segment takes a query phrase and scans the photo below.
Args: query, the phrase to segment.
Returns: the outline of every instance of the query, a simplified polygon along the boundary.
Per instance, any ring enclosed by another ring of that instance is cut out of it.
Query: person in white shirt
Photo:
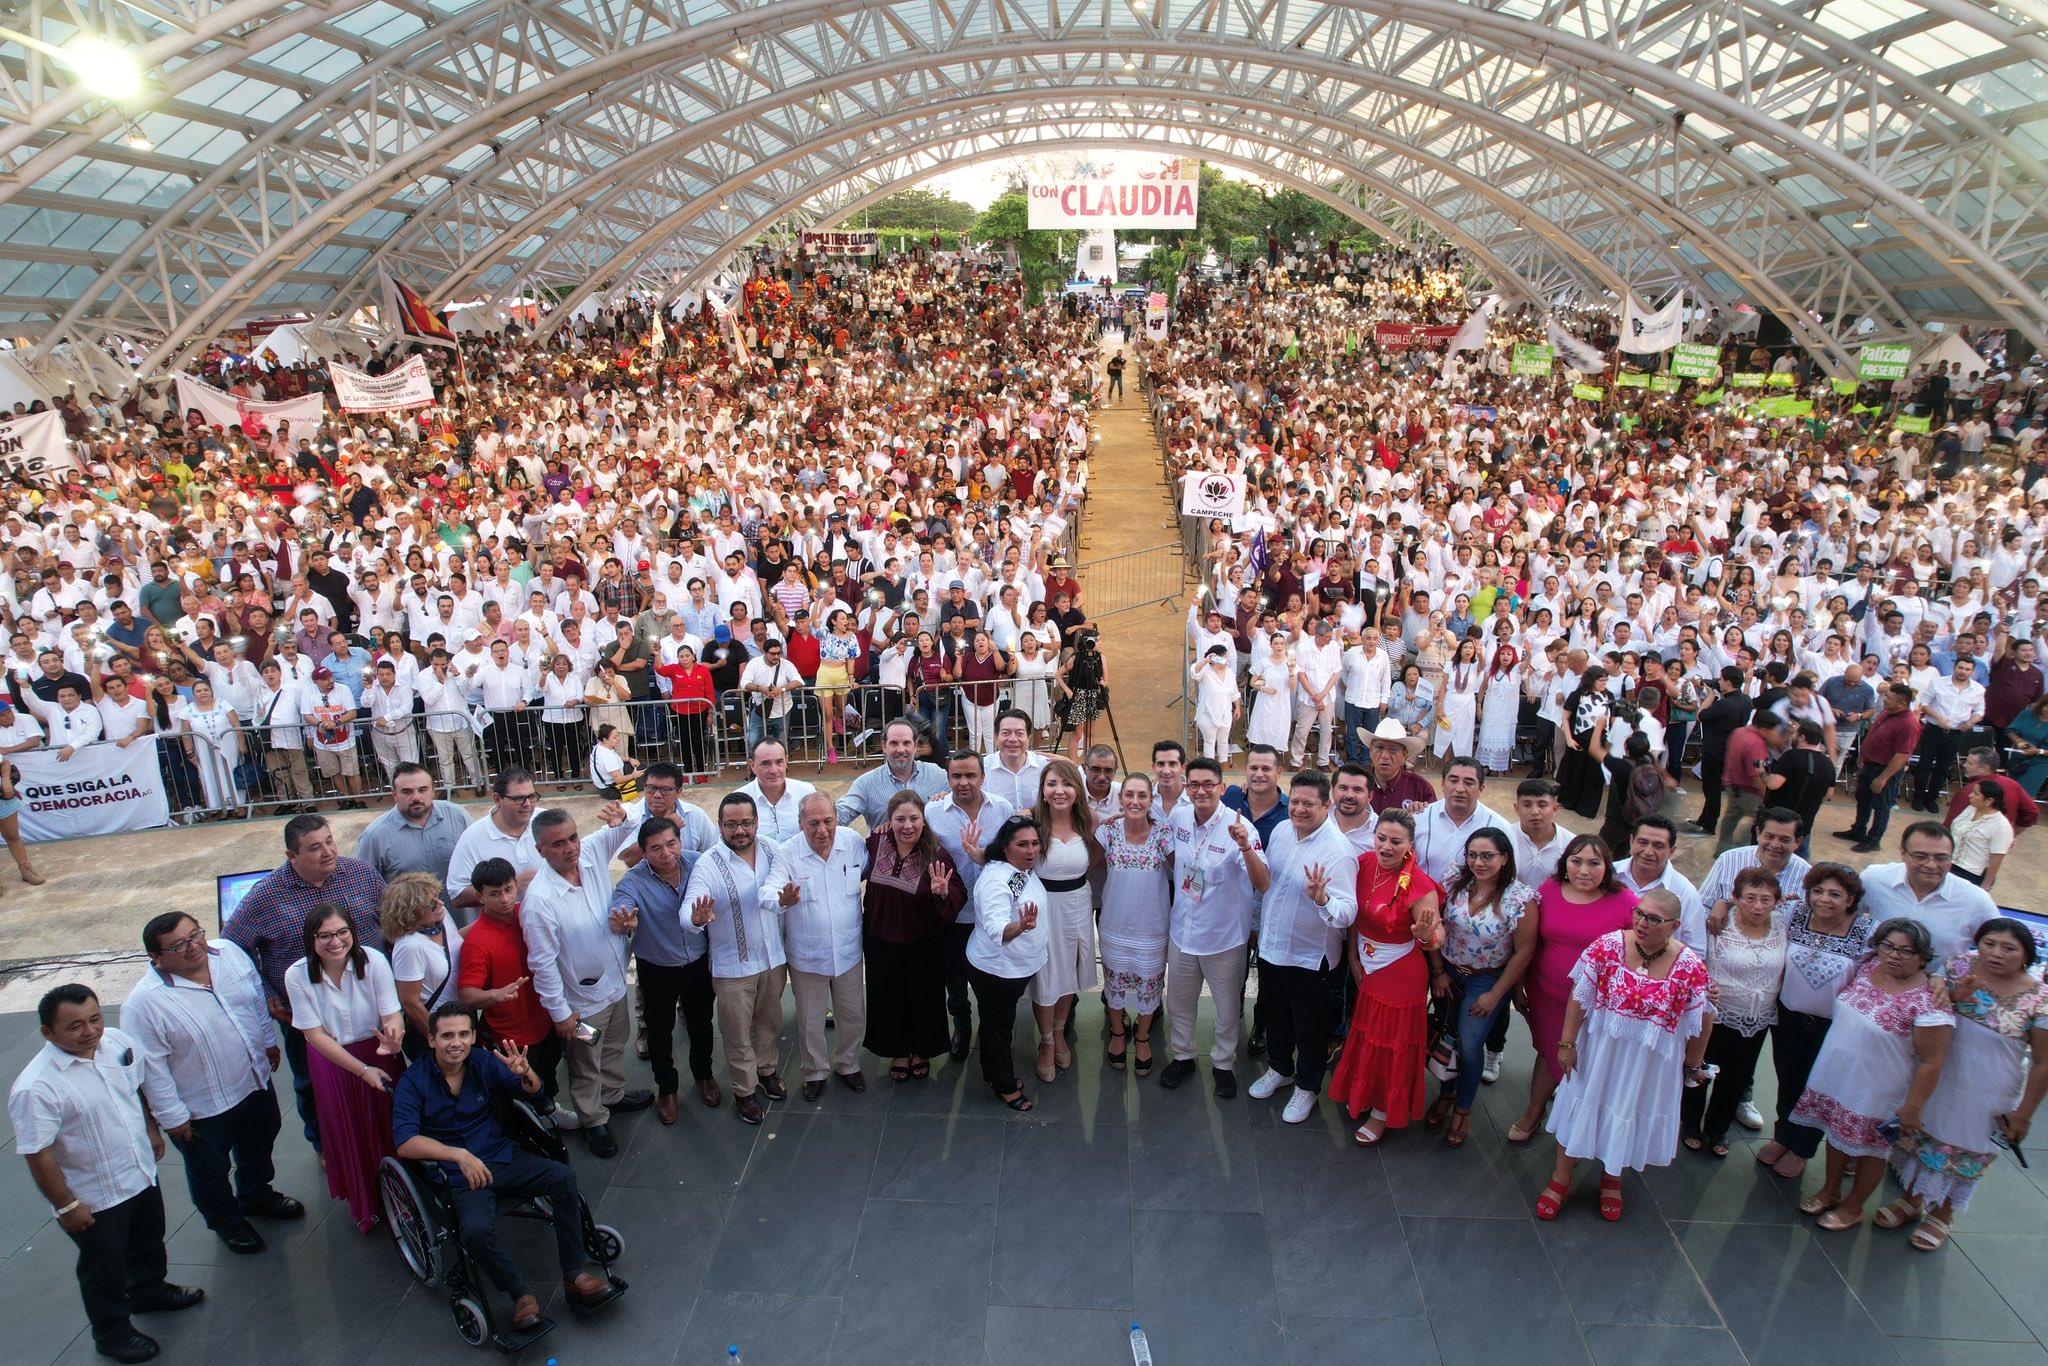
[[[1950,771],[1970,737],[1970,732],[1982,722],[1986,703],[1986,688],[1975,679],[1976,663],[1971,657],[1957,657],[1950,674],[1917,693],[1915,708],[1923,723],[1917,754],[1913,809],[1938,815],[1937,796],[1946,785]]]
[[[816,1102],[826,1087],[828,1072],[854,1091],[866,1090],[859,1055],[865,1036],[865,981],[862,940],[862,879],[869,863],[866,844],[858,835],[839,826],[831,797],[812,791],[798,806],[802,834],[784,843],[774,867],[780,881],[764,885],[764,896],[771,893],[786,906],[782,914],[784,944],[795,1002],[805,1101]],[[834,1045],[828,1060],[825,1023],[829,1011],[836,1026]],[[794,885],[799,893],[794,903],[784,902],[783,886]],[[934,881],[943,875],[935,864]]]
[[[468,713],[472,698],[470,684],[454,670],[453,655],[446,649],[436,649],[427,671],[419,676],[417,692],[425,712],[426,731],[434,748],[440,786],[453,797],[471,786],[480,794],[487,788],[477,738]]]
[[[1933,963],[1945,963],[1967,950],[1978,927],[2000,912],[1989,893],[1952,873],[1954,838],[1938,821],[1919,821],[1906,828],[1900,840],[1901,862],[1872,865],[1863,870],[1863,908],[1878,921],[1900,916],[1917,921],[1928,930],[1934,949]]]
[[[44,1044],[11,1085],[8,1107],[17,1149],[58,1224],[79,1249],[77,1279],[97,1350],[119,1361],[141,1362],[157,1355],[158,1343],[134,1329],[130,1314],[185,1309],[203,1301],[203,1290],[169,1283],[163,1203],[157,1177],[165,1139],[140,1095],[151,1070],[135,1038],[105,1024],[97,994],[76,983],[55,987],[42,996],[37,1013]]]
[[[1049,895],[1032,868],[1038,863],[1043,842],[1038,822],[1028,814],[1017,814],[1003,821],[986,843],[982,868],[969,903],[975,919],[966,949],[967,973],[976,1001],[980,1037],[979,1058],[983,1079],[1006,1106],[1021,1113],[1034,1108],[1016,1075],[1013,1039],[1018,1004],[1049,957],[1050,928],[1040,920]]]
[[[1379,629],[1367,627],[1359,632],[1357,642],[1344,649],[1342,657],[1344,750],[1347,761],[1362,764],[1367,761],[1370,733],[1379,722],[1391,688],[1392,656],[1382,649]]]
[[[1442,775],[1443,796],[1416,813],[1415,856],[1429,877],[1442,887],[1452,868],[1460,862],[1467,838],[1478,828],[1510,829],[1510,824],[1479,801],[1484,784],[1483,767],[1471,757],[1455,757],[1448,760]]]
[[[543,865],[528,884],[520,910],[533,988],[565,1044],[571,1104],[593,1156],[615,1157],[619,1148],[609,1128],[610,1115],[646,1109],[654,1103],[651,1089],[625,1090],[622,1059],[634,1029],[626,989],[627,946],[638,919],[630,909],[611,910],[611,861],[638,833],[614,802],[601,812],[608,827],[585,843],[568,812],[552,808],[532,817],[532,840]]]
[[[1255,829],[1248,820],[1222,805],[1222,771],[1215,761],[1199,757],[1186,763],[1188,807],[1176,808],[1169,819],[1174,849],[1174,897],[1169,919],[1167,1008],[1171,1025],[1172,1058],[1161,1074],[1161,1084],[1172,1090],[1195,1072],[1195,1027],[1200,990],[1206,982],[1215,1003],[1215,1028],[1211,1059],[1216,1093],[1221,1100],[1236,1096],[1235,1069],[1249,944],[1257,897],[1268,889],[1269,874]]]
[[[96,708],[100,714],[103,739],[126,749],[137,740],[148,736],[154,731],[154,720],[147,702],[130,689],[128,679],[120,675],[110,675],[102,685],[102,695],[96,700]]]
[[[68,684],[57,689],[57,700],[54,705],[43,701],[30,689],[22,689],[23,702],[42,724],[47,734],[47,747],[56,750],[59,761],[69,761],[78,749],[98,741],[102,732],[102,722],[98,708],[88,705],[75,686]]]
[[[412,723],[414,690],[398,679],[395,662],[386,658],[375,665],[375,680],[366,687],[366,707],[370,717],[372,747],[389,783],[396,768],[402,763],[417,763],[417,742]]]
[[[1356,918],[1357,857],[1347,836],[1330,817],[1330,782],[1325,775],[1306,771],[1295,774],[1288,789],[1288,820],[1275,830],[1267,851],[1270,882],[1260,901],[1259,982],[1267,1027],[1268,1069],[1248,1090],[1253,1099],[1267,1099],[1290,1082],[1293,1088],[1283,1113],[1285,1123],[1300,1124],[1310,1116],[1321,1089],[1331,1027],[1330,1004],[1333,975],[1342,957],[1342,933]]]
[[[270,777],[272,794],[286,812],[313,802],[316,797],[310,780],[305,751],[305,736],[300,708],[302,687],[288,681],[282,662],[274,655],[261,664],[262,689],[256,698],[250,724],[265,732],[262,739],[264,765]]]
[[[225,940],[212,943],[194,917],[179,910],[154,916],[144,927],[141,940],[151,962],[122,1006],[122,1021],[151,1065],[144,1091],[157,1122],[171,1131],[190,1130],[178,1143],[192,1200],[210,1230],[234,1253],[261,1253],[266,1243],[250,1222],[250,1216],[287,1221],[304,1217],[303,1204],[274,1190],[273,1146],[281,1128],[281,1113],[271,1078],[280,1058],[265,990],[254,963],[241,948]]]
[[[798,899],[799,889],[785,878],[776,879],[776,852],[757,844],[758,814],[752,798],[733,792],[721,801],[717,815],[721,842],[698,858],[684,900],[692,924],[707,930],[717,997],[717,1018],[738,1114],[744,1123],[759,1125],[765,1117],[762,1096],[778,1101],[787,1099],[787,1088],[778,1074],[776,1039],[782,1023],[781,995],[788,975],[781,914]]]
[[[1318,726],[1321,730],[1320,765],[1332,768],[1343,653],[1333,638],[1333,624],[1326,618],[1315,621],[1312,634],[1296,640],[1294,650],[1296,683],[1291,758],[1296,769],[1303,766],[1306,748]]]
[[[802,835],[798,814],[801,801],[816,791],[815,786],[802,780],[788,778],[786,748],[780,742],[764,739],[752,747],[748,765],[753,778],[737,790],[753,799],[758,814],[759,838],[779,846]]]
[[[1616,881],[1639,894],[1660,889],[1670,892],[1677,900],[1681,911],[1677,938],[1704,958],[1709,939],[1707,909],[1696,886],[1671,864],[1677,837],[1675,824],[1657,814],[1640,820],[1631,839],[1629,857],[1614,864]]]
[[[985,757],[983,790],[1008,803],[1013,810],[1028,810],[1036,804],[1048,756],[1029,750],[1030,718],[1024,711],[1012,708],[998,713],[995,725],[996,750]]]
[[[784,657],[783,641],[771,636],[764,645],[761,655],[750,660],[741,672],[740,688],[745,706],[745,736],[750,748],[765,737],[787,742],[788,715],[802,686],[802,674]]]

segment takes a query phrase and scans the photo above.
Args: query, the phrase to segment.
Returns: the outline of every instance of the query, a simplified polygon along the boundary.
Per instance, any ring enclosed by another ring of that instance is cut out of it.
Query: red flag
[[[458,340],[446,322],[414,291],[387,272],[384,277],[387,307],[391,322],[399,336],[406,340],[423,344],[443,346],[459,352]]]

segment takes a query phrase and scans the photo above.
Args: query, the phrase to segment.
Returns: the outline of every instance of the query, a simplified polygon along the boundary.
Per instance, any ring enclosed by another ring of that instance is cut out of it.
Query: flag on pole
[[[1632,293],[1626,297],[1620,347],[1622,351],[1637,354],[1659,353],[1672,349],[1683,339],[1684,294],[1681,290],[1661,309],[1651,314],[1641,307]]]
[[[1568,333],[1552,318],[1546,324],[1547,341],[1569,368],[1588,374],[1605,372],[1607,361],[1598,349]]]
[[[383,276],[386,312],[396,339],[427,345],[442,346],[460,353],[458,340],[446,322],[414,291],[386,271]]]
[[[651,357],[658,360],[663,354],[665,343],[665,331],[659,308],[656,308],[651,319],[650,330],[646,344]]]
[[[1262,527],[1254,533],[1249,554],[1250,567],[1255,575],[1263,575],[1268,563],[1268,556],[1265,532]]]
[[[1490,328],[1490,320],[1500,301],[1499,295],[1487,298],[1466,320],[1449,342],[1446,351],[1446,356],[1469,350],[1483,350],[1487,344]]]

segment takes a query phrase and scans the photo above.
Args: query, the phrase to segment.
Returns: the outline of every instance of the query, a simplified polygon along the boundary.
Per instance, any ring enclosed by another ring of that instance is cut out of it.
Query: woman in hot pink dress
[[[1527,1143],[1541,1127],[1546,1107],[1556,1089],[1559,1073],[1556,1052],[1572,987],[1571,974],[1584,950],[1603,935],[1629,927],[1638,897],[1616,881],[1611,853],[1597,836],[1588,834],[1571,840],[1559,864],[1559,873],[1539,888],[1537,954],[1525,981],[1529,1021],[1537,1053],[1526,1110],[1506,1136],[1510,1143]]]

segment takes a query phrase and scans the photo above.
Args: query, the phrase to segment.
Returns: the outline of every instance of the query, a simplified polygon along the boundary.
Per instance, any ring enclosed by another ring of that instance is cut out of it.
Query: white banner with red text
[[[373,412],[430,407],[436,402],[424,357],[415,355],[396,368],[381,375],[373,375],[338,362],[329,362],[329,372],[338,403],[344,412]]]
[[[862,256],[879,254],[880,230],[866,229],[862,230],[804,230],[801,234],[801,247],[812,255],[841,255]]]
[[[1035,229],[1151,228],[1194,229],[1196,224],[1200,163],[1194,158],[1133,156],[1121,160],[1106,157],[1073,168],[1068,175],[1033,181],[1028,188],[1028,228]]]
[[[276,402],[264,402],[237,396],[181,375],[176,383],[180,413],[185,415],[196,408],[207,426],[238,427],[251,436],[274,434],[282,422],[289,422],[294,436],[308,436],[318,429],[326,409],[318,394]]]
[[[23,840],[33,843],[162,827],[169,823],[169,810],[154,742],[143,738],[126,747],[107,741],[77,748],[68,759],[59,759],[60,750],[27,750],[7,757],[18,772],[16,794],[25,804],[18,817]]]

